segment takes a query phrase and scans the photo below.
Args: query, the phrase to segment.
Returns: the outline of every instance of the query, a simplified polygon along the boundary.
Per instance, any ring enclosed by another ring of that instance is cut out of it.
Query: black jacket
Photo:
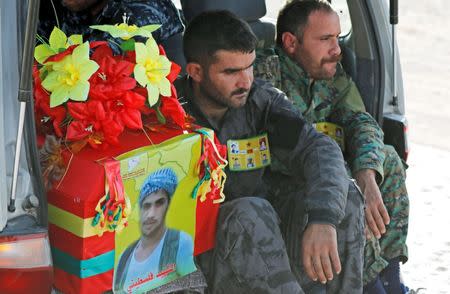
[[[207,119],[192,100],[193,93],[190,80],[185,78],[176,82],[178,95],[182,104],[187,113],[196,118],[196,124],[213,129],[221,143],[225,145],[228,140],[250,138],[264,133],[268,134],[271,156],[281,162],[293,180],[304,183],[305,192],[304,199],[310,222],[324,222],[336,225],[343,219],[348,189],[348,177],[345,169],[343,156],[337,144],[327,136],[319,133],[311,125],[306,122],[298,111],[281,91],[262,81],[256,80],[252,86],[246,105],[240,108],[227,110],[220,126]],[[224,192],[227,200],[249,196],[268,197],[268,188],[267,183],[263,178],[265,172],[275,176],[275,171],[264,168],[251,171],[234,172],[227,170],[227,179]]]

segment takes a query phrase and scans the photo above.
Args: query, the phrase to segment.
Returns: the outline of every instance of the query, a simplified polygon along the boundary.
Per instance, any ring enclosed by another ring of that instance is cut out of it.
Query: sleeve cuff
[[[368,164],[362,163],[355,161],[353,165],[352,171],[352,175],[356,174],[359,170],[366,169],[371,169],[375,171],[376,173],[376,181],[379,186],[384,180],[384,173],[382,165],[374,164]]]
[[[319,210],[315,210],[309,211],[308,216],[308,224],[317,223],[326,224],[330,224],[336,227],[338,223],[338,218],[334,214],[327,210],[321,209]]]

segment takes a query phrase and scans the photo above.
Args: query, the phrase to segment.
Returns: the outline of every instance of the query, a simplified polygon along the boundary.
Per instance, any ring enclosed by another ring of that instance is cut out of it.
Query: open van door
[[[0,9],[0,96],[0,256],[0,293],[50,293],[53,273],[47,225],[47,205],[41,179],[36,144],[32,102],[31,79],[36,26],[38,18],[39,6],[39,0],[10,0],[1,2]]]

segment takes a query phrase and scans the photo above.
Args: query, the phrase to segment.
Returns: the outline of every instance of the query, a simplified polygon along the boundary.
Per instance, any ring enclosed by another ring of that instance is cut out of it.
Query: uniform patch
[[[345,150],[344,133],[344,129],[338,125],[333,123],[327,122],[318,122],[320,123],[315,123],[313,124],[315,128],[317,131],[329,136],[330,137],[337,142],[343,152]]]
[[[246,139],[234,140],[227,140],[227,148],[229,164],[229,169],[232,171],[244,171],[258,169],[268,166],[271,162],[269,147],[269,143],[268,139],[267,134],[262,134],[262,135]]]

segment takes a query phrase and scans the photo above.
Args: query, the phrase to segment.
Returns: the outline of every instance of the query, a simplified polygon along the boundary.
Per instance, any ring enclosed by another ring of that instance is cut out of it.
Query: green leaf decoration
[[[50,35],[49,42],[50,47],[54,50],[58,50],[61,48],[62,48],[66,49],[67,37],[63,31],[56,27],[55,26]]]
[[[158,121],[162,124],[166,124],[166,119],[162,113],[160,109],[160,103],[159,103],[154,107],[157,117]]]
[[[123,52],[124,51],[134,51],[135,49],[135,40],[133,39],[129,39],[125,41],[120,45],[120,46]]]

